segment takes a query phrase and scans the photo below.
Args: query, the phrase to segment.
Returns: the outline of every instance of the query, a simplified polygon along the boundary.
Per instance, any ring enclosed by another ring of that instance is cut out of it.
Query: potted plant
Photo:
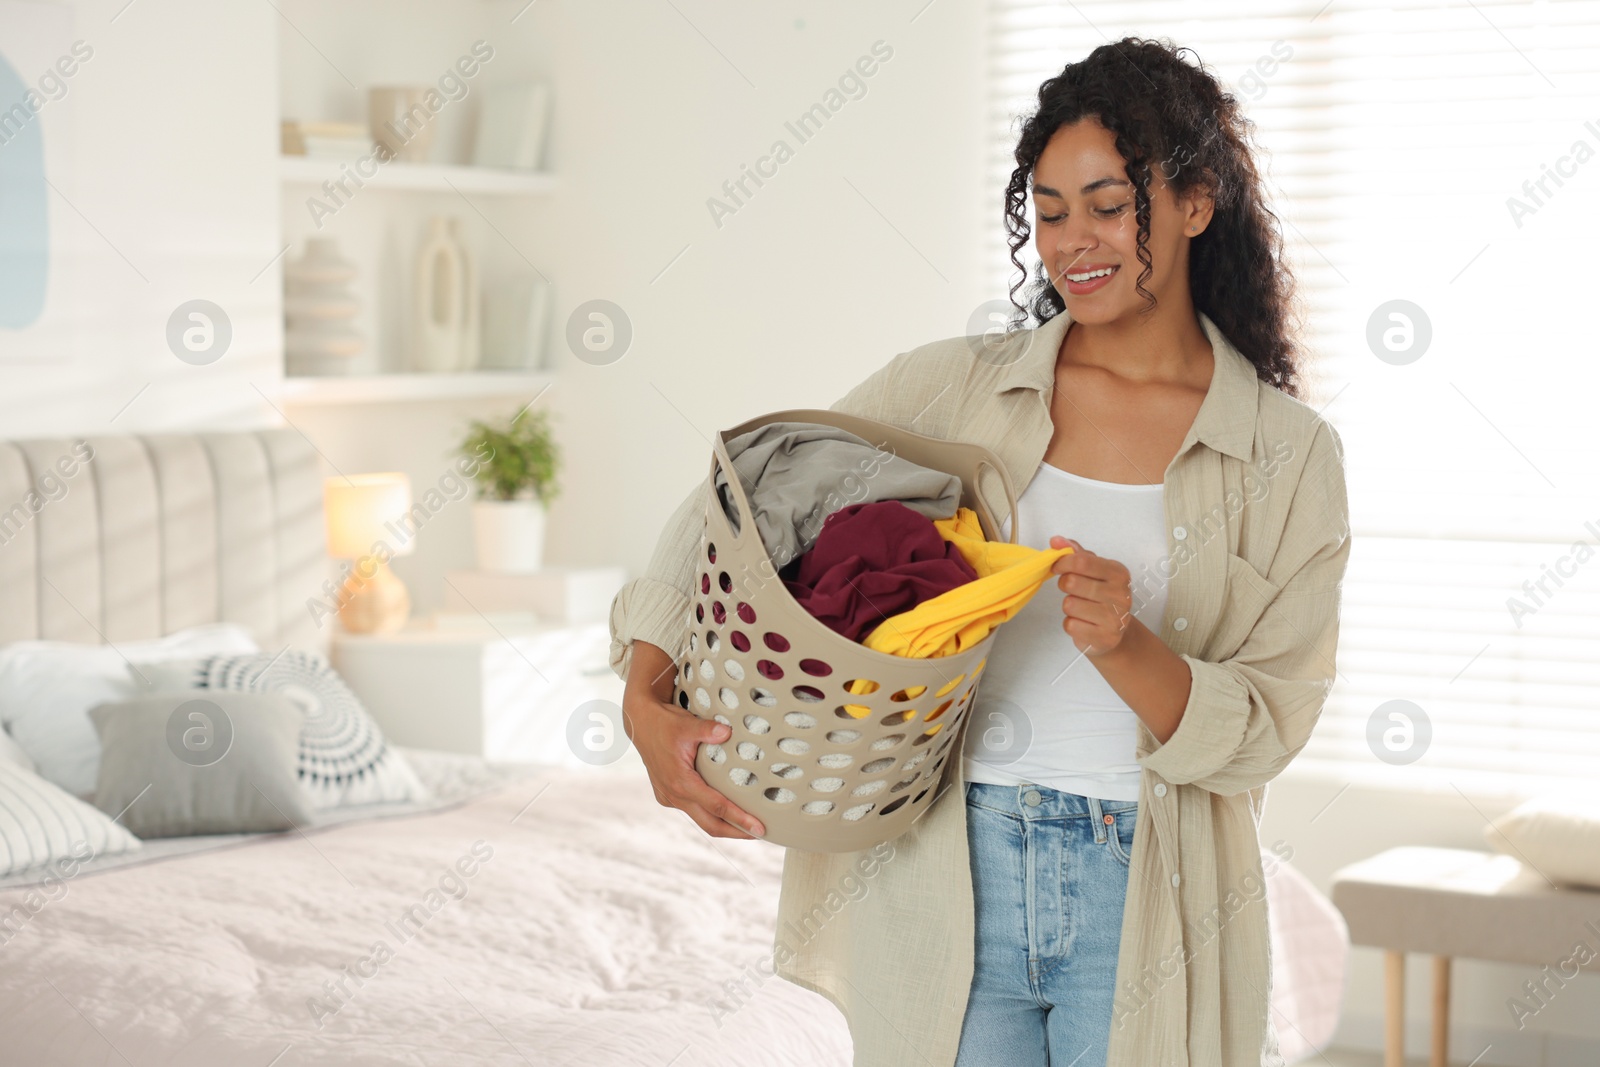
[[[524,410],[503,423],[473,419],[457,453],[476,463],[477,498],[472,506],[477,565],[481,570],[520,573],[536,572],[542,564],[546,508],[559,492],[555,476],[561,453],[550,430],[548,413]]]

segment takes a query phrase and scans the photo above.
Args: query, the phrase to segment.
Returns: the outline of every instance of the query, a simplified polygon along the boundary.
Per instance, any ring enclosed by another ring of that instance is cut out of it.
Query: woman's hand
[[[694,765],[700,744],[727,742],[731,728],[713,719],[701,719],[669,701],[676,664],[669,654],[651,643],[636,639],[622,706],[625,730],[645,764],[658,803],[681,809],[710,836],[746,839],[764,836],[765,829],[759,821],[707,784]]]
[[[1062,604],[1064,616],[1063,627],[1081,653],[1093,658],[1114,651],[1121,644],[1132,619],[1131,574],[1122,563],[1101,557],[1085,549],[1076,541],[1056,535],[1049,540],[1052,548],[1071,546],[1075,551],[1058,559],[1050,570],[1061,575],[1057,585],[1066,595]]]
[[[1067,595],[1063,601],[1064,629],[1118,696],[1140,717],[1161,745],[1173,735],[1185,713],[1192,688],[1192,673],[1188,663],[1132,614],[1131,576],[1124,564],[1095,555],[1073,540],[1054,535],[1051,548],[1070,546],[1075,550],[1052,564],[1052,572],[1062,575],[1057,584]]]

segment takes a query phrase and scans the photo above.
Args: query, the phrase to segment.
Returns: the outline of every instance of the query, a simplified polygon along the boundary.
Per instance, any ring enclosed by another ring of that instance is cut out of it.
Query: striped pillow
[[[52,863],[68,876],[72,867],[97,855],[118,853],[143,847],[140,840],[110,817],[34,773],[6,760],[0,760],[0,876]]]

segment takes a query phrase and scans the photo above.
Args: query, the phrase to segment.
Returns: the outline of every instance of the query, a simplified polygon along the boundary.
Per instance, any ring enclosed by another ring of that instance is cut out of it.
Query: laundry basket
[[[872,419],[819,409],[791,409],[762,415],[717,434],[710,471],[711,483],[686,639],[677,666],[673,699],[692,714],[726,723],[732,731],[726,743],[700,745],[695,766],[707,783],[763,822],[768,842],[828,854],[860,850],[899,836],[932,805],[957,758],[970,703],[995,634],[957,654],[931,658],[901,657],[869,648],[832,630],[808,612],[786,588],[761,539],[743,483],[732,467],[725,442],[771,422],[794,421],[829,425],[857,435],[884,451],[962,479],[961,505],[973,509],[987,539],[1000,541],[999,526],[980,491],[979,478],[986,467],[1000,478],[1012,516],[1017,496],[1002,462],[985,446],[937,439]],[[733,533],[714,484],[722,469],[739,515],[739,534]],[[849,496],[859,472],[840,471],[840,495]]]

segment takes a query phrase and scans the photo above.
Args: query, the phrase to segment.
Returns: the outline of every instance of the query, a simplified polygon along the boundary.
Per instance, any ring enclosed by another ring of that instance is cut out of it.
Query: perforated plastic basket
[[[732,728],[727,743],[701,745],[695,765],[706,782],[765,823],[767,842],[819,852],[849,852],[871,847],[901,835],[936,799],[960,748],[969,706],[994,635],[951,657],[909,658],[876,651],[831,630],[796,601],[777,573],[786,562],[770,560],[757,528],[743,484],[727,453],[727,441],[771,422],[794,421],[829,425],[855,434],[884,451],[962,479],[961,505],[975,511],[986,538],[999,541],[999,526],[978,488],[985,467],[1001,479],[1011,516],[1015,514],[1016,494],[1002,462],[984,446],[934,438],[878,421],[822,409],[790,409],[759,416],[717,434],[710,470],[711,484],[686,640],[681,646],[673,700],[700,718],[715,718]],[[839,503],[827,513],[857,501],[872,470],[839,470]],[[714,487],[718,469],[723,469],[740,518],[735,536]]]

